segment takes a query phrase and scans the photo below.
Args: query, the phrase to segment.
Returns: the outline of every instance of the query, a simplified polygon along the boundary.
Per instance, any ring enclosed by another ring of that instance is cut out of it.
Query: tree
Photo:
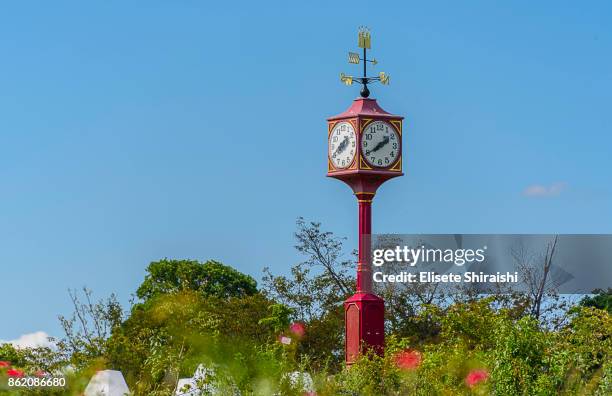
[[[307,256],[306,261],[302,264],[308,267],[320,267],[324,270],[323,275],[323,279],[328,278],[327,283],[333,283],[336,288],[344,295],[348,295],[354,291],[353,281],[351,277],[347,275],[347,270],[353,267],[353,260],[341,260],[343,254],[342,249],[343,243],[343,239],[335,237],[332,232],[327,231],[325,232],[320,230],[320,223],[316,222],[307,223],[301,216],[296,222],[298,230],[294,235],[297,241],[295,248],[301,253]]]
[[[62,349],[69,352],[77,372],[71,386],[73,396],[82,391],[93,370],[107,368],[122,371],[134,395],[167,396],[174,394],[178,378],[191,376],[200,363],[215,368],[214,383],[222,394],[275,394],[290,396],[303,394],[303,390],[283,385],[295,370],[314,373],[317,394],[322,396],[344,394],[364,395],[435,394],[471,395],[484,394],[524,395],[529,394],[612,394],[612,320],[609,311],[589,306],[609,308],[610,290],[583,300],[582,305],[570,311],[566,324],[552,328],[543,321],[548,304],[542,302],[551,293],[547,279],[554,278],[554,241],[541,256],[517,255],[543,267],[531,275],[532,294],[525,300],[515,294],[494,294],[487,296],[475,292],[461,298],[442,294],[435,288],[398,288],[387,285],[377,290],[387,298],[386,344],[384,357],[365,356],[347,370],[343,363],[344,312],[342,303],[353,291],[353,259],[344,257],[342,239],[322,230],[319,223],[307,222],[300,218],[297,222],[296,247],[307,259],[293,267],[287,276],[275,276],[265,269],[264,292],[258,292],[252,278],[219,263],[167,259],[152,263],[138,294],[144,301],[133,306],[124,321],[114,298],[94,304],[86,288],[84,303],[71,291],[75,312],[71,320],[63,319],[67,333]],[[31,366],[32,359],[11,348],[0,346],[0,358]],[[0,381],[8,374],[0,367]]]
[[[265,293],[271,298],[280,302],[294,310],[297,319],[308,322],[316,318],[320,318],[335,310],[342,302],[354,292],[355,278],[348,272],[355,267],[352,259],[344,259],[343,244],[343,239],[337,237],[331,232],[321,230],[321,224],[316,222],[306,222],[301,216],[296,222],[298,229],[294,235],[297,241],[295,248],[301,253],[306,256],[306,260],[292,267],[290,277],[273,275],[268,268],[264,268],[263,287]]]
[[[261,346],[276,342],[276,332],[273,323],[265,323],[265,318],[269,317],[271,302],[259,293],[248,296],[223,299],[213,296],[204,297],[201,293],[191,290],[183,290],[172,293],[159,294],[143,304],[137,304],[133,307],[129,317],[113,333],[112,337],[108,340],[106,358],[109,366],[122,372],[132,391],[139,395],[166,395],[174,389],[178,378],[191,376],[199,363],[211,363],[229,365],[233,364],[235,356],[226,350],[249,351],[252,345]]]
[[[354,268],[354,255],[347,255],[343,250],[343,239],[335,236],[332,232],[322,230],[319,222],[307,222],[301,217],[296,220],[297,230],[294,235],[297,242],[294,248],[305,256],[305,260],[292,267],[289,276],[272,274],[268,268],[264,268],[263,284],[264,291],[267,296],[289,308],[294,312],[293,318],[306,324],[306,333],[299,346],[298,353],[302,356],[308,356],[313,367],[322,367],[328,364],[335,368],[343,359],[343,328],[344,318],[343,301],[353,293],[355,280],[351,273]]]
[[[233,268],[212,260],[201,263],[195,260],[179,260],[163,259],[149,264],[145,279],[137,290],[136,295],[143,300],[147,300],[159,294],[166,294],[186,290],[196,291],[203,296],[215,296],[221,298],[249,296],[257,293],[257,283],[253,278],[238,271]]]
[[[554,239],[546,244],[545,251],[539,254],[533,254],[529,252],[522,246],[512,250],[512,255],[518,266],[519,271],[522,273],[522,278],[527,288],[527,292],[530,304],[530,315],[539,320],[543,312],[544,302],[549,302],[547,309],[549,312],[554,311],[559,307],[551,301],[557,301],[557,285],[555,280],[551,276],[551,271],[553,267],[553,261],[559,236],[555,236]]]
[[[11,365],[25,370],[30,375],[39,370],[47,372],[54,372],[61,368],[65,363],[57,352],[48,347],[22,348],[16,348],[10,343],[0,344],[0,361],[10,362]]]
[[[83,286],[83,301],[76,290],[68,290],[75,311],[69,319],[60,314],[59,319],[66,336],[57,342],[58,349],[65,357],[69,361],[77,367],[84,367],[88,365],[94,360],[104,355],[106,342],[112,331],[121,324],[123,317],[123,309],[114,294],[105,300],[94,302],[92,298],[92,291]]]
[[[597,289],[593,291],[594,295],[585,297],[581,300],[580,305],[587,307],[591,307],[607,311],[608,313],[612,313],[612,288],[608,288],[607,290]]]

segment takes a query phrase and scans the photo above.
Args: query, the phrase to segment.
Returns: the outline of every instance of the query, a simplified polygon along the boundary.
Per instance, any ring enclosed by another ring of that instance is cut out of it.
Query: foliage
[[[66,334],[58,351],[17,350],[9,346],[0,346],[0,360],[9,358],[14,366],[32,369],[59,370],[69,362],[75,367],[76,373],[67,373],[70,383],[64,394],[79,395],[95,370],[107,368],[122,371],[134,396],[172,396],[179,378],[191,377],[198,365],[204,364],[209,374],[201,384],[212,385],[223,394],[299,396],[312,395],[301,372],[311,372],[318,396],[357,395],[361,396],[434,395],[612,395],[612,321],[609,310],[609,291],[585,299],[570,309],[568,301],[540,287],[546,279],[533,283],[542,291],[524,296],[502,292],[484,297],[470,289],[456,295],[442,295],[430,288],[398,288],[387,285],[377,290],[387,300],[385,355],[380,356],[367,352],[348,368],[343,365],[344,312],[342,303],[353,291],[352,262],[342,253],[343,240],[321,229],[321,224],[297,219],[297,251],[306,257],[286,275],[275,275],[265,268],[261,292],[252,278],[220,263],[165,259],[149,264],[146,277],[136,293],[140,299],[124,317],[115,297],[95,303],[91,301],[91,292],[85,289],[84,302],[71,292],[75,313],[71,319],[62,318]],[[543,257],[550,263],[552,248]]]
[[[186,290],[196,291],[205,297],[212,296],[221,298],[240,297],[256,294],[257,290],[256,281],[251,277],[241,273],[233,268],[212,260],[203,263],[193,260],[174,260],[164,259],[148,264],[146,278],[137,290],[136,294],[140,299],[147,300],[156,296]]]
[[[366,356],[320,387],[322,394],[339,394],[343,392],[354,395],[528,395],[608,395],[612,390],[610,376],[610,362],[612,322],[609,314],[605,311],[586,308],[575,312],[569,325],[560,332],[551,331],[541,326],[533,316],[529,315],[517,319],[507,310],[493,309],[494,297],[451,306],[445,310],[435,306],[427,307],[420,316],[439,322],[440,332],[437,341],[415,347],[409,339],[398,339],[394,336],[388,336],[385,357]],[[410,365],[401,364],[398,358],[406,355],[415,357]]]
[[[114,332],[108,343],[107,359],[109,364],[122,372],[133,389],[142,394],[149,392],[159,392],[173,388],[178,378],[191,376],[198,363],[205,362],[218,362],[216,349],[227,340],[231,340],[228,347],[235,348],[246,345],[265,345],[275,339],[274,325],[259,324],[269,313],[270,301],[260,294],[240,298],[234,297],[226,299],[211,296],[206,298],[196,291],[185,290],[165,295],[158,295],[143,304],[138,304],[133,307],[130,317]]]
[[[49,347],[22,348],[16,348],[10,343],[0,344],[0,395],[15,395],[19,394],[30,395],[42,395],[51,396],[70,395],[74,394],[74,386],[78,381],[76,377],[69,371],[65,370],[67,362],[63,360],[61,354]],[[52,375],[56,376],[61,375],[68,377],[68,387],[64,388],[40,389],[24,390],[23,392],[14,390],[16,388],[9,389],[7,385],[9,377],[19,378],[20,375],[35,378],[48,378]]]
[[[57,371],[64,367],[65,363],[57,353],[57,352],[48,347],[24,348],[17,349],[10,343],[0,344],[0,361],[9,362],[12,366],[23,370],[27,373],[33,374],[40,371],[49,373]]]
[[[609,313],[612,313],[612,288],[608,288],[607,290],[597,289],[593,291],[594,295],[585,297],[580,303],[582,306],[598,308],[599,309],[605,310]]]
[[[108,299],[95,302],[92,299],[92,291],[84,287],[82,291],[84,297],[80,297],[76,290],[69,292],[74,311],[70,319],[60,315],[59,319],[66,336],[57,342],[58,351],[63,355],[64,359],[77,368],[84,368],[92,361],[103,357],[107,340],[113,330],[121,324],[123,317],[123,310],[115,295],[111,295]]]
[[[289,327],[290,323],[290,319],[295,310],[287,307],[282,304],[271,304],[268,308],[270,315],[258,321],[258,324],[266,326],[270,326],[274,331],[278,333]]]

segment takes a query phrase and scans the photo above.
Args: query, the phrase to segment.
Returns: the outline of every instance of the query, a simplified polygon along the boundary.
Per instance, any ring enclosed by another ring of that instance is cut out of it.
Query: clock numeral
[[[393,143],[392,147],[393,149],[397,149],[397,143]]]
[[[378,161],[378,165],[382,165],[382,161],[380,158]]]
[[[385,163],[388,164],[389,162],[389,158],[387,157],[385,157]]]
[[[395,134],[391,134],[390,138],[391,140],[395,140]]]
[[[366,140],[372,140],[372,134],[370,133],[371,134],[366,134]]]

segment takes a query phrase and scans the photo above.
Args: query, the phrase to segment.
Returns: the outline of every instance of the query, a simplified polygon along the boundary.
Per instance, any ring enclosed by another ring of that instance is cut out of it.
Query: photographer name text
[[[477,272],[454,273],[440,274],[428,271],[416,273],[401,272],[397,274],[385,274],[381,272],[373,272],[373,282],[382,283],[388,282],[393,283],[518,283],[519,279],[518,272],[511,273],[511,272],[502,273],[498,272],[494,274],[487,274],[482,272],[476,273]]]
[[[433,264],[439,263],[452,264],[458,267],[462,267],[466,264],[479,264],[486,260],[487,245],[477,249],[445,249],[427,248],[423,245],[416,248],[405,246],[397,246],[392,249],[373,249],[372,254],[372,264],[376,267],[380,267],[387,263],[403,264],[410,268],[414,267],[418,264],[426,263]],[[394,283],[519,283],[519,277],[518,272],[501,272],[491,273],[468,271],[457,273],[452,272],[442,274],[432,271],[410,272],[404,271],[394,274],[387,274],[381,271],[373,272],[373,281],[377,283],[389,282]]]

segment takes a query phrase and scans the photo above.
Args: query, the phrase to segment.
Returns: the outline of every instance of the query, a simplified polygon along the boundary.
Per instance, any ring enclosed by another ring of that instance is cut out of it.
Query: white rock
[[[130,394],[128,387],[121,372],[113,370],[105,370],[101,371],[98,371],[91,379],[84,392],[84,396],[124,396]]]

